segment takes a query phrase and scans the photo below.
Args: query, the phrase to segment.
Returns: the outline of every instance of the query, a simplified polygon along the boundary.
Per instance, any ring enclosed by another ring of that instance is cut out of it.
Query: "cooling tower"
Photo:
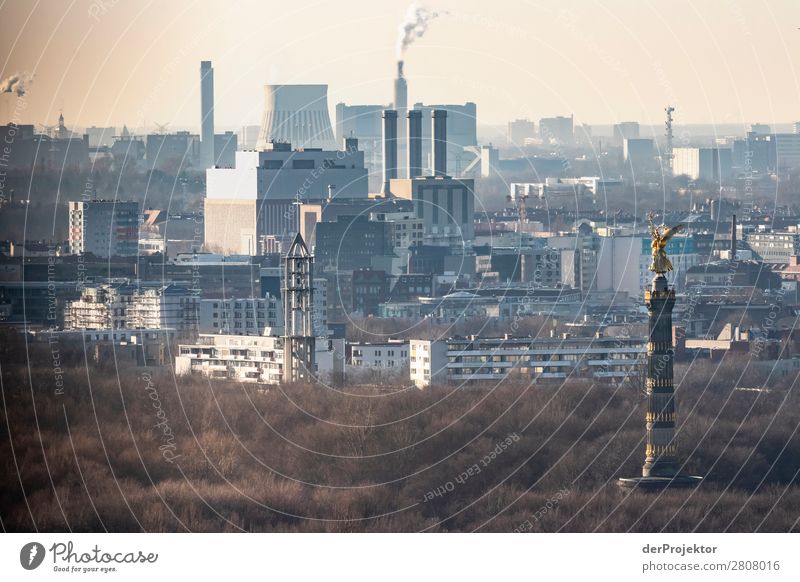
[[[270,140],[289,142],[293,148],[307,147],[334,150],[336,146],[330,120],[327,99],[327,85],[265,85],[265,105],[257,149],[264,149]]]

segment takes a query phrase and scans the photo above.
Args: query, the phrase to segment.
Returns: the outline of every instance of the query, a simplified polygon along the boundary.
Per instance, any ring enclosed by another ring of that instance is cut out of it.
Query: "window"
[[[315,163],[313,159],[309,160],[300,159],[292,160],[292,169],[315,169]]]

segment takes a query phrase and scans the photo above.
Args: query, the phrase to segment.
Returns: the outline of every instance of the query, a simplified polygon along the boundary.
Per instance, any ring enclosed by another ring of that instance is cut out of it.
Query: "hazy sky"
[[[446,13],[431,22],[427,34],[410,48],[406,61],[410,102],[477,102],[480,124],[503,123],[511,118],[574,114],[577,122],[606,124],[629,119],[648,124],[660,124],[666,103],[675,104],[679,123],[772,123],[800,120],[800,0],[586,0],[580,1],[438,0],[419,4]],[[5,122],[16,111],[17,122],[55,122],[61,108],[70,126],[169,123],[173,128],[199,126],[199,60],[211,59],[215,66],[217,128],[260,122],[264,83],[328,83],[330,109],[337,103],[389,103],[399,27],[410,3],[396,0],[258,0],[244,1],[0,0],[1,77],[26,70],[36,75],[24,100],[9,93],[0,95],[0,118]]]

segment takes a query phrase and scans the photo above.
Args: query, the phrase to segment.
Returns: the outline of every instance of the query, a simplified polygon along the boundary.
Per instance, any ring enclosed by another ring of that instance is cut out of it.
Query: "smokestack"
[[[422,175],[422,110],[413,109],[408,111],[407,118],[408,125],[407,130],[408,168],[408,178],[414,178]]]
[[[432,123],[433,127],[432,134],[432,164],[435,176],[447,176],[447,131],[446,124],[447,110],[436,109],[432,113]]]
[[[397,179],[397,119],[398,115],[396,110],[387,109],[383,111],[382,117],[383,119],[383,184],[382,193],[387,197],[390,193],[390,179]]]
[[[730,248],[731,260],[734,260],[736,258],[737,244],[736,221],[736,215],[734,214],[731,220],[731,246]]]
[[[393,106],[398,115],[398,119],[405,123],[407,107],[408,107],[408,94],[407,83],[403,71],[403,60],[397,61],[397,77],[394,83],[394,102]],[[407,153],[407,149],[404,132],[398,136],[397,143],[398,159],[400,162],[398,165],[398,170],[405,168],[405,162]],[[401,177],[399,171],[397,177]]]
[[[200,71],[201,79],[201,140],[202,162],[206,168],[212,167],[215,161],[214,154],[214,73],[211,61],[201,61]]]

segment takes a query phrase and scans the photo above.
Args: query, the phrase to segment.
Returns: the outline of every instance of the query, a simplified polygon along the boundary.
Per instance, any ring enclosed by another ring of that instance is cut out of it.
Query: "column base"
[[[659,477],[655,476],[624,478],[618,478],[617,485],[622,488],[631,489],[654,490],[661,490],[669,488],[686,488],[695,487],[701,483],[703,477],[681,474],[670,477]]]

